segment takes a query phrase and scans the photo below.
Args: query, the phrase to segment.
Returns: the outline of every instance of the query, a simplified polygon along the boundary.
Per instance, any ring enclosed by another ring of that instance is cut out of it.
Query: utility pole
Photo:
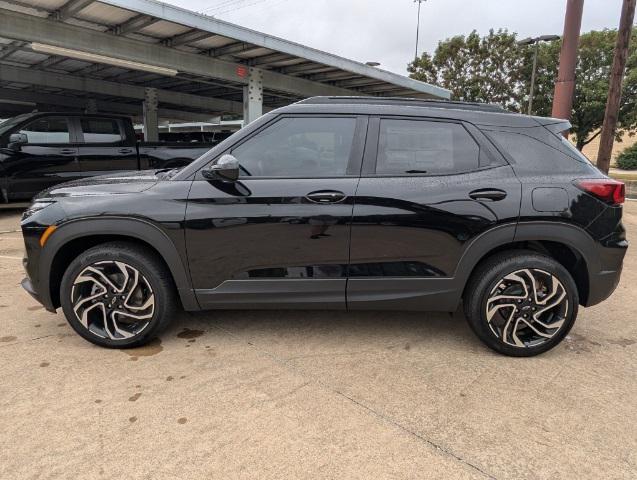
[[[418,13],[417,26],[416,39],[415,58],[416,62],[418,60],[419,38],[419,33],[421,13],[421,5],[422,3],[428,1],[426,0],[413,0],[415,1],[413,2],[418,4]]]
[[[578,56],[579,39],[584,5],[584,0],[568,0],[566,12],[562,47],[561,51],[558,77],[555,88],[552,116],[568,120],[571,116],[572,107],[575,88],[575,75]],[[568,135],[567,131],[564,136]]]
[[[624,75],[631,35],[633,21],[635,16],[636,0],[624,0],[622,9],[617,41],[614,53],[614,59],[611,74],[609,91],[601,136],[597,162],[597,165],[600,170],[607,174],[609,170],[612,151],[620,107],[621,106],[622,84]]]

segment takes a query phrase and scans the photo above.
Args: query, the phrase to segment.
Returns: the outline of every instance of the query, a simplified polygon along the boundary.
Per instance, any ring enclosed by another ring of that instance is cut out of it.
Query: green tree
[[[457,36],[440,42],[433,56],[425,53],[408,67],[412,78],[440,85],[451,90],[454,99],[466,101],[481,101],[499,104],[512,111],[526,112],[533,59],[534,46],[520,47],[516,45],[516,35],[505,30],[492,31],[482,38],[475,31],[467,36]],[[580,150],[599,135],[603,120],[617,30],[590,31],[581,36],[579,57],[576,74],[577,81],[572,118],[573,130],[577,146]],[[550,117],[555,83],[557,75],[561,41],[540,44],[533,114]],[[627,132],[632,136],[637,129],[637,33],[634,33],[628,61],[617,135],[619,141]]]

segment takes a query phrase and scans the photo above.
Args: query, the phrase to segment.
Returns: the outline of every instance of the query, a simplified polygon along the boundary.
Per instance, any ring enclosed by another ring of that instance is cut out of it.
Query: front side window
[[[70,143],[70,138],[68,122],[66,118],[60,118],[53,117],[49,118],[42,118],[34,121],[21,129],[18,133],[26,134],[28,144],[57,144]]]
[[[112,143],[122,141],[122,136],[117,121],[110,119],[81,119],[81,126],[85,143]]]
[[[356,126],[356,118],[283,118],[240,145],[231,152],[240,162],[242,176],[308,178],[342,176],[346,174]]]
[[[471,171],[479,168],[479,147],[467,131],[462,125],[454,123],[413,120],[394,120],[382,119],[380,125],[379,143],[376,170],[377,174],[397,175],[408,174],[447,174]]]

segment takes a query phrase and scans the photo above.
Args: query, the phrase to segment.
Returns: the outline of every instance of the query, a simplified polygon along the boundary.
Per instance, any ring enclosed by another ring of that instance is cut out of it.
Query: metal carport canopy
[[[426,98],[450,98],[450,91],[347,59],[180,8],[150,0],[0,0],[0,66],[0,100],[7,99],[6,91],[23,89],[22,99],[36,86],[38,94],[54,92],[56,101],[62,96],[84,97],[115,105],[137,102],[143,97],[139,88],[154,87],[161,106],[201,113],[240,113],[244,105],[244,98],[251,90],[244,89],[257,84],[259,100],[267,110],[313,95],[384,95]],[[167,76],[65,55],[64,53],[35,51],[33,43],[177,70],[176,76]],[[121,88],[116,90],[112,84],[119,84]]]

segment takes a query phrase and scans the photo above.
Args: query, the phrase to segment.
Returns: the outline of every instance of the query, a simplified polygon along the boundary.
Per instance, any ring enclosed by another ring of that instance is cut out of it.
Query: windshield
[[[6,132],[12,128],[16,125],[25,120],[28,119],[31,114],[27,113],[28,114],[22,114],[15,117],[4,120],[0,125],[0,136]]]

